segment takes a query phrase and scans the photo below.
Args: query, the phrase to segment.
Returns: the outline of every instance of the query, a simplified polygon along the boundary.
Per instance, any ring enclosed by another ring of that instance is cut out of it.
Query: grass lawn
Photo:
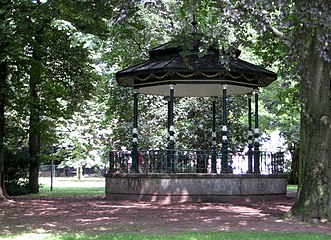
[[[38,178],[41,185],[40,192],[37,194],[32,194],[29,196],[39,196],[43,197],[48,196],[105,196],[105,178],[87,178],[79,180],[75,178],[59,178],[53,178],[53,191],[50,190],[51,184],[51,178]]]
[[[109,234],[96,234],[92,235],[88,234],[64,235],[60,234],[56,235],[50,234],[26,234],[18,236],[14,236],[6,239],[14,239],[18,240],[25,239],[32,239],[36,240],[40,239],[53,240],[87,240],[91,239],[96,240],[108,240],[112,239],[117,240],[159,240],[157,239],[166,240],[211,240],[215,239],[220,240],[239,240],[243,239],[248,240],[293,240],[297,239],[304,240],[330,240],[331,236],[314,234],[282,233],[267,233],[245,232],[220,232],[194,233],[188,232],[190,233],[174,234],[165,235],[151,234],[123,234],[119,233]]]
[[[105,188],[103,187],[92,187],[88,188],[84,187],[58,187],[53,189],[51,192],[49,188],[42,188],[40,189],[40,193],[36,194],[32,194],[29,196],[39,196],[43,197],[48,196],[55,196],[53,197],[62,196],[104,196],[105,194]]]
[[[288,184],[287,186],[287,190],[295,190],[295,192],[298,188],[298,185],[294,185]]]
[[[36,194],[31,194],[31,196],[43,196],[41,197],[50,196],[104,196],[105,192],[105,178],[86,178],[79,180],[75,178],[71,177],[72,178],[55,177],[53,180],[53,191],[50,191],[51,182],[50,178],[42,177],[39,179],[41,186],[40,193]],[[287,185],[287,189],[293,191],[297,190],[297,185]]]

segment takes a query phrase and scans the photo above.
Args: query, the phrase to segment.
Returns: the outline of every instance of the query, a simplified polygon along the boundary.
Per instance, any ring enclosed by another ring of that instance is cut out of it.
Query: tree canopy
[[[331,148],[330,77],[331,6],[328,0],[307,1],[285,0],[281,1],[265,0],[261,1],[247,0],[232,1],[202,0],[177,1],[173,0],[116,1],[30,0],[0,0],[0,79],[0,176],[1,182],[0,197],[3,198],[4,166],[3,155],[4,149],[13,149],[24,146],[29,147],[30,179],[30,192],[38,192],[38,176],[43,150],[56,141],[72,149],[71,159],[80,158],[99,146],[118,149],[122,146],[130,146],[132,101],[132,92],[117,85],[114,78],[114,73],[148,58],[148,50],[171,40],[188,51],[194,36],[191,31],[196,31],[201,38],[202,45],[199,50],[201,57],[212,44],[229,55],[220,56],[220,60],[226,63],[227,57],[238,48],[256,55],[264,66],[276,69],[282,81],[273,85],[262,94],[263,105],[268,109],[270,118],[265,118],[273,128],[278,128],[289,144],[300,150],[299,171],[300,197],[289,215],[304,221],[331,219]],[[184,148],[207,147],[210,133],[207,129],[211,123],[206,120],[210,114],[211,98],[179,99],[176,105],[176,120],[178,131],[194,133],[185,139],[185,134],[178,136],[178,145]],[[166,100],[153,96],[139,96],[142,128],[140,143],[142,147],[161,147],[165,145],[167,127],[160,128],[166,121]],[[232,125],[229,129],[235,131],[232,146],[243,146],[245,135],[241,116],[245,109],[243,99],[230,99],[229,111]],[[77,137],[72,133],[81,124],[95,129],[99,124],[102,134],[87,128],[79,128]],[[49,129],[61,130],[60,140],[56,140],[55,132]],[[197,17],[195,29],[192,25],[193,16]]]

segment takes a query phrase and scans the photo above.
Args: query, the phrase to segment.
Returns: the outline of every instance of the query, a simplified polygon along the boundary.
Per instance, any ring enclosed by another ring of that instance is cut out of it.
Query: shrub
[[[14,151],[5,150],[4,156],[5,176],[5,187],[8,194],[12,196],[17,195],[21,195],[29,193],[28,180],[29,165],[28,158],[29,154],[27,149],[18,149]]]

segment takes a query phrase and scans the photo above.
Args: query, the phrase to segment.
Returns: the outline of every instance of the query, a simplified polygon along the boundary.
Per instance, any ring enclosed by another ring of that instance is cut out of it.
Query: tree
[[[107,38],[107,21],[112,22],[122,21],[135,6],[135,1],[126,4],[121,1],[107,1],[97,4],[93,1],[73,1],[69,0],[53,1],[33,1],[24,0],[20,1],[1,1],[1,26],[1,64],[6,64],[8,71],[4,71],[1,80],[5,79],[8,81],[13,70],[18,68],[21,79],[17,79],[23,89],[22,94],[14,93],[20,99],[22,114],[29,114],[30,175],[30,186],[31,192],[38,192],[39,187],[38,182],[39,166],[41,159],[41,148],[43,144],[48,145],[45,138],[50,133],[49,129],[50,125],[54,125],[55,121],[58,117],[69,116],[75,109],[79,108],[80,102],[89,97],[94,87],[93,83],[99,78],[91,64],[95,61],[89,55],[100,46],[102,39]],[[1,84],[1,93],[5,93],[10,88],[4,84]],[[19,56],[14,58],[12,53],[20,52]],[[0,171],[4,163],[0,157]],[[3,126],[4,118],[1,118],[1,125]],[[22,109],[28,109],[28,112]]]
[[[330,25],[325,26],[325,16],[318,19],[318,23],[308,28],[304,27],[300,30],[306,34],[302,42],[305,54],[302,57],[302,64],[308,68],[301,70],[300,92],[302,100],[301,122],[300,173],[299,177],[300,191],[300,195],[298,200],[290,212],[294,217],[300,220],[312,220],[316,219],[322,221],[331,220],[331,197],[330,193],[331,185],[331,179],[330,170],[331,162],[330,147],[331,143],[330,139],[331,133],[330,94],[331,64],[330,62],[331,52],[328,46],[331,40],[328,36],[323,41],[321,38],[330,32]],[[322,6],[311,5],[311,3],[305,1],[301,6],[304,7],[311,7],[309,18],[318,18],[318,11],[328,9],[327,13],[331,13],[330,7],[326,2],[322,2]],[[307,17],[303,12],[298,14]]]
[[[5,99],[5,85],[7,74],[7,67],[6,63],[0,62],[0,89],[1,89],[0,96],[0,200],[4,198],[5,197],[4,186],[4,158],[3,160],[4,154],[4,128],[5,122],[4,124],[5,117],[4,113]]]
[[[101,87],[103,90],[100,95],[100,101],[105,102],[108,109],[106,113],[106,121],[108,125],[112,130],[110,140],[111,150],[120,149],[122,145],[127,147],[131,145],[132,119],[133,104],[132,91],[118,86],[115,80],[115,73],[121,69],[140,62],[148,58],[148,51],[152,48],[160,44],[170,40],[169,32],[172,27],[167,19],[160,18],[156,9],[147,1],[145,4],[141,4],[135,13],[122,22],[114,22],[109,25],[110,31],[112,33],[107,46],[104,50],[102,59],[104,75]],[[167,122],[158,121],[154,122],[150,121],[149,111],[146,106],[156,106],[155,110],[162,111],[162,106],[166,107],[166,101],[162,103],[156,100],[161,100],[161,98],[156,99],[152,97],[139,96],[139,116],[140,120],[139,133],[139,143],[142,148],[147,145],[156,146],[153,140],[157,139],[157,147],[164,143],[163,137],[165,133],[159,128],[157,131],[158,135],[154,138],[148,138],[151,132],[155,133],[154,131],[157,124],[163,125]],[[166,115],[162,114],[161,120]],[[142,137],[146,134],[146,138]]]
[[[286,140],[287,150],[291,153],[290,171],[288,183],[293,184],[298,184],[299,157],[300,145],[300,109],[299,86],[298,82],[281,79],[273,83],[262,91],[261,90],[260,99],[265,107],[267,114],[261,122],[268,125],[268,131],[279,131],[280,135]]]
[[[309,221],[331,219],[330,174],[331,157],[329,148],[330,144],[331,125],[330,120],[330,56],[330,20],[328,17],[331,12],[329,1],[284,1],[279,6],[270,1],[263,1],[263,3],[248,3],[239,5],[249,10],[250,14],[249,19],[255,18],[256,26],[261,26],[260,31],[264,37],[270,38],[277,38],[285,44],[286,51],[293,54],[284,59],[287,66],[291,65],[291,69],[300,82],[301,118],[300,141],[300,167],[299,174],[300,194],[298,200],[291,210],[290,216],[300,220]],[[250,23],[255,23],[251,19]]]
[[[42,126],[41,117],[59,117],[63,112],[57,111],[58,114],[54,114],[54,107],[58,110],[62,106],[55,101],[60,98],[67,100],[67,110],[72,110],[77,108],[82,100],[90,98],[92,92],[95,86],[94,82],[99,79],[93,68],[91,55],[94,49],[99,48],[102,39],[106,39],[108,33],[106,19],[112,20],[116,19],[117,13],[112,16],[113,10],[116,6],[116,0],[112,6],[107,2],[95,4],[94,1],[81,1],[41,2],[40,0],[31,3],[29,7],[33,13],[30,18],[34,31],[34,35],[30,42],[31,51],[32,51],[30,64],[29,81],[31,102],[29,106],[30,112],[30,127],[29,138],[30,160],[30,172],[29,176],[31,192],[38,192],[39,187],[38,182],[38,178],[40,159],[41,132]],[[121,17],[129,10],[128,6],[121,6]],[[43,97],[46,93],[51,93],[52,98],[50,100]]]
[[[0,199],[4,199],[6,194],[4,186],[4,165],[5,131],[5,106],[7,101],[8,93],[10,86],[10,81],[16,81],[15,77],[9,73],[13,69],[9,66],[18,58],[16,57],[20,55],[20,51],[15,48],[14,45],[21,46],[21,37],[17,39],[12,40],[12,36],[14,31],[18,31],[18,27],[13,24],[13,15],[12,8],[14,4],[9,1],[2,0],[4,1],[0,1],[1,6],[0,13],[0,82],[0,147]]]
[[[73,114],[70,119],[63,119],[62,123],[60,123],[55,131],[56,131],[59,136],[58,151],[57,155],[61,157],[61,166],[63,167],[67,166],[74,167],[77,169],[78,178],[81,178],[79,174],[83,167],[93,168],[94,167],[103,169],[106,165],[105,161],[102,161],[104,157],[105,146],[108,144],[109,131],[103,122],[105,116],[103,104],[98,103],[95,98],[88,101],[82,106],[82,110]]]
[[[300,187],[299,199],[293,207],[290,215],[294,218],[306,221],[331,219],[331,200],[330,193],[331,189],[330,172],[331,163],[330,150],[331,140],[330,87],[330,58],[331,24],[330,19],[331,9],[329,1],[321,0],[312,2],[307,0],[303,1],[283,1],[277,2],[266,0],[264,1],[217,1],[199,2],[197,8],[208,28],[208,24],[215,23],[210,31],[204,31],[207,35],[211,33],[216,38],[221,39],[223,45],[236,47],[246,41],[245,46],[251,42],[253,34],[260,35],[262,40],[278,39],[288,54],[286,58],[280,58],[285,54],[277,55],[277,51],[270,52],[270,55],[275,54],[276,58],[291,70],[292,76],[300,81],[301,117],[300,142],[300,169],[299,173]],[[223,31],[223,35],[232,37],[226,40],[224,36],[219,36],[216,31],[211,30],[216,27],[220,27],[217,31]],[[217,19],[210,16],[216,12]],[[208,9],[208,14],[202,13]]]

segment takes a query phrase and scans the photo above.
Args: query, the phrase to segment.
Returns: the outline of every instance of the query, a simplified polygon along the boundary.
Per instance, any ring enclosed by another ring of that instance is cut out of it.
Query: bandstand
[[[264,155],[260,153],[258,110],[258,104],[259,88],[266,87],[278,77],[275,73],[240,59],[240,51],[236,50],[234,55],[229,58],[228,65],[220,61],[219,52],[216,48],[210,48],[203,57],[199,57],[199,44],[195,43],[189,52],[185,51],[171,43],[167,43],[151,50],[149,60],[116,73],[116,80],[120,86],[133,88],[133,97],[134,101],[132,150],[130,154],[121,155],[116,152],[110,152],[110,170],[106,176],[106,199],[123,199],[157,201],[225,201],[236,198],[242,199],[284,197],[286,193],[286,177],[279,168],[282,157],[276,154],[271,154],[270,174],[261,174],[261,162]],[[212,112],[211,146],[209,150],[177,150],[175,143],[174,99],[181,97],[213,97]],[[168,147],[163,150],[145,150],[139,149],[138,140],[139,136],[138,107],[138,98],[139,94],[146,94],[164,96],[168,101]],[[243,173],[233,173],[229,160],[233,157],[229,151],[228,142],[227,110],[227,99],[228,95],[247,95],[248,120],[247,127],[248,136],[246,158],[247,170]],[[216,97],[222,97],[222,129],[221,136],[216,136]],[[144,166],[142,171],[139,160],[143,154]],[[217,151],[217,143],[221,143],[221,149]],[[254,110],[254,116],[252,116],[252,106]]]

